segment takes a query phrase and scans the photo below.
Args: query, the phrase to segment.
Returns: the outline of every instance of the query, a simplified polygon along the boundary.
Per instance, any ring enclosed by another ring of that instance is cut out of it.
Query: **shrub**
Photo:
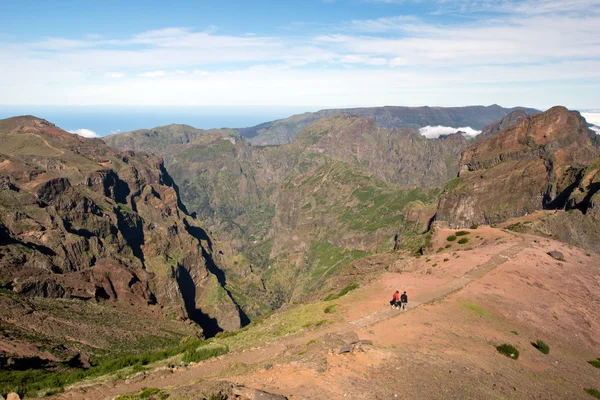
[[[185,363],[198,362],[202,361],[225,354],[229,353],[229,346],[225,345],[220,345],[218,346],[202,346],[195,349],[187,350],[184,354],[182,361]]]
[[[478,224],[475,224],[471,225],[470,229],[478,229],[479,225]]]
[[[544,342],[543,341],[538,339],[536,342],[533,342],[531,343],[533,347],[534,347],[544,354],[549,354],[550,349],[548,345]]]
[[[471,233],[467,231],[457,231],[455,234],[455,236],[463,236],[468,235]]]
[[[600,358],[598,358],[595,360],[588,361],[588,363],[597,368],[600,368]]]
[[[517,360],[519,356],[519,351],[513,346],[509,344],[503,344],[501,345],[496,347],[497,351],[502,354],[512,359]]]
[[[445,248],[450,248],[452,245],[453,244],[446,244]]]
[[[445,258],[444,257],[443,262],[445,262],[449,261],[449,258]]]
[[[470,240],[467,238],[463,238],[459,240],[458,243],[460,244],[464,244],[468,242]]]
[[[328,306],[324,309],[324,313],[327,314],[332,313],[336,311],[337,304],[333,304]]]
[[[587,388],[589,389],[584,389],[584,391],[593,397],[600,399],[600,391],[597,390],[592,388]]]
[[[359,286],[359,284],[355,282],[355,283],[350,284],[345,287],[336,294],[332,294],[326,297],[325,297],[324,301],[329,301],[337,299],[345,295],[351,291],[357,289]]]
[[[518,332],[514,330],[511,330],[513,331],[509,331],[512,333],[513,333],[513,334],[518,336]]]
[[[456,236],[455,235],[451,235],[447,237],[447,241],[454,241],[456,240]]]

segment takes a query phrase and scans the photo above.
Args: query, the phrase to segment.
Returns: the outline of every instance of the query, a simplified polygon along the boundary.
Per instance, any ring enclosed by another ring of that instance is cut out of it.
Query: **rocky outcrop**
[[[523,110],[519,109],[512,112],[507,115],[499,120],[492,123],[484,127],[480,134],[475,139],[480,140],[493,135],[511,127],[515,125],[525,119],[526,119],[529,114]]]
[[[543,209],[562,209],[570,207],[587,208],[589,201],[575,207],[574,190],[584,184],[583,177],[586,170],[600,154],[592,142],[593,134],[580,114],[562,107],[555,107],[544,113],[528,117],[512,127],[478,142],[465,151],[461,157],[459,177],[449,183],[440,201],[436,218],[454,227],[464,227],[472,224],[495,223]],[[589,193],[589,189],[580,189],[582,193]]]
[[[214,245],[202,225],[183,208],[177,188],[166,171],[161,158],[132,152],[124,153],[113,150],[100,140],[83,138],[70,134],[43,120],[32,117],[19,117],[0,121],[0,221],[0,284],[15,295],[32,298],[75,299],[97,302],[116,302],[135,307],[161,306],[165,315],[175,314],[198,323],[209,336],[223,329],[232,330],[240,327],[243,315],[225,288]]]

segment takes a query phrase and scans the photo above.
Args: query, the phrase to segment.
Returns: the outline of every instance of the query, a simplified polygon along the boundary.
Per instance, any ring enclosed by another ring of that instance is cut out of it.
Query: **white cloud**
[[[600,126],[600,112],[582,112],[581,115],[585,118],[587,122],[595,125]]]
[[[454,105],[479,104],[528,105],[541,108],[562,104],[572,108],[592,108],[600,106],[597,94],[600,89],[600,44],[597,33],[600,22],[600,2],[589,0],[525,0],[517,2],[505,0],[435,0],[426,8],[443,12],[472,13],[459,19],[438,18],[432,23],[427,14],[420,18],[400,15],[370,20],[352,20],[326,26],[308,23],[294,35],[223,35],[212,26],[200,32],[188,27],[171,27],[119,37],[96,36],[76,38],[41,38],[28,43],[0,42],[0,104],[99,104],[216,105],[262,104],[343,106],[408,105]],[[390,2],[424,2],[420,0],[386,0]],[[391,11],[401,8],[381,6]]]
[[[88,129],[83,128],[81,129],[70,130],[67,132],[88,138],[96,138],[100,136],[97,133],[93,131]]]
[[[168,74],[164,71],[151,71],[147,72],[139,74],[140,77],[163,77],[167,75]]]
[[[124,77],[125,75],[124,73],[120,72],[109,72],[104,75],[108,78],[119,79]]]
[[[419,133],[424,136],[428,138],[437,138],[441,135],[446,135],[456,133],[460,131],[465,136],[470,137],[474,137],[481,133],[481,130],[476,130],[470,127],[461,127],[457,128],[445,126],[437,125],[439,126],[426,126],[419,129]]]
[[[590,128],[596,132],[598,134],[600,134],[600,112],[582,112],[581,115],[585,118],[588,123],[593,124]]]

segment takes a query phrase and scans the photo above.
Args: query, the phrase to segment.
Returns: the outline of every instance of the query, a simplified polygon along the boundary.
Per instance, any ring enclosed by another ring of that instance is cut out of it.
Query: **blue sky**
[[[241,105],[330,106],[427,105],[452,106],[474,104],[524,105],[543,108],[558,104],[581,109],[599,108],[600,68],[600,1],[596,0],[430,0],[169,1],[61,1],[43,2],[3,0],[0,16],[0,105],[200,105],[237,106]]]

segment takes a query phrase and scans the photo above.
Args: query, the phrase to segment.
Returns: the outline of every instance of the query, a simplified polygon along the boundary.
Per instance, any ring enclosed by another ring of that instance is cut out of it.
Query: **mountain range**
[[[0,363],[12,371],[34,368],[54,371],[63,368],[86,368],[100,357],[139,352],[195,338],[221,338],[233,346],[236,339],[226,339],[247,331],[274,338],[286,332],[288,322],[261,324],[291,314],[301,321],[303,311],[325,299],[335,299],[359,285],[373,284],[383,273],[408,271],[441,280],[446,270],[437,266],[477,247],[495,246],[513,232],[529,244],[536,237],[563,242],[599,253],[600,141],[579,113],[556,106],[542,113],[530,109],[490,107],[449,108],[400,108],[356,109],[372,118],[333,109],[265,124],[248,140],[249,131],[230,129],[203,130],[178,124],[111,135],[103,140],[74,136],[42,119],[26,116],[0,120],[0,309]],[[457,133],[430,140],[415,129],[436,124],[482,128],[481,136],[471,140]],[[280,139],[280,127],[286,126],[285,144],[264,146],[262,140]],[[490,225],[491,232],[475,237],[479,225]],[[469,236],[454,244],[454,228]],[[11,387],[0,375],[0,387]],[[326,319],[305,326],[320,326]],[[425,262],[427,269],[414,270]]]
[[[264,123],[253,127],[236,129],[253,145],[280,145],[292,141],[296,134],[315,121],[325,117],[341,114],[350,115],[356,115],[366,118],[372,118],[378,127],[389,129],[402,128],[417,130],[426,126],[469,127],[479,130],[515,111],[521,111],[527,114],[533,114],[541,112],[535,109],[522,107],[505,108],[495,104],[490,106],[442,107],[404,107],[396,106],[361,108],[329,109],[295,115],[287,118]]]

